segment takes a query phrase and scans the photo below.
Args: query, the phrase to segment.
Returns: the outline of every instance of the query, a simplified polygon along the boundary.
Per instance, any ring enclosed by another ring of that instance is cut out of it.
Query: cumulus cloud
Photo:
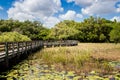
[[[117,8],[116,9],[115,4],[120,1],[120,0],[67,0],[68,4],[70,2],[75,2],[75,4],[82,7],[81,11],[83,15],[84,14],[91,15],[97,14],[95,15],[108,14],[113,13],[120,12],[120,5],[116,5],[119,7]]]
[[[4,7],[0,6],[0,10],[3,10],[3,8]]]
[[[58,12],[59,11],[63,10],[61,6],[61,4],[60,0],[50,0],[52,1],[46,0],[23,0],[19,1],[16,1],[13,5],[13,7],[8,10],[8,17],[11,18],[12,17],[13,19],[15,14],[16,16],[20,13],[23,13],[29,15],[27,16],[34,15],[32,16],[43,18],[45,16],[49,16],[53,15],[53,14]],[[18,18],[20,16],[19,14]]]
[[[45,17],[44,20],[44,26],[48,26],[50,28],[54,26],[56,24],[60,22],[60,20],[56,17],[51,16],[49,17]]]
[[[117,8],[117,12],[119,13],[120,12],[120,8]]]
[[[68,10],[66,14],[59,15],[59,18],[63,20],[75,20],[77,18],[82,18],[84,17],[80,14],[78,14],[74,11],[70,10]]]
[[[22,21],[27,20],[32,20],[30,21],[35,20],[35,16],[31,15],[31,14],[19,12],[19,14],[18,12],[15,16],[14,14],[14,17],[11,18]]]
[[[59,0],[18,0],[20,1],[16,1],[11,8],[7,11],[8,15],[8,18],[11,18],[20,20],[24,21],[22,20],[34,20],[38,19],[42,21],[45,21],[43,20],[45,17],[49,17],[55,14],[56,13],[60,12],[58,11],[63,11],[63,8],[61,6],[61,1]]]
[[[49,28],[52,27],[59,22],[63,20],[73,20],[84,17],[80,14],[78,14],[74,11],[70,10],[66,13],[64,14],[58,15],[58,17],[55,17],[54,14],[60,12],[58,11],[63,11],[63,8],[61,6],[61,1],[59,0],[50,0],[52,1],[48,0],[18,0],[20,1],[16,1],[14,2],[12,7],[8,9],[10,10],[7,11],[8,15],[8,17],[11,18],[23,21],[26,20],[39,20],[44,23],[43,24],[43,25],[49,27]]]
[[[120,10],[120,4],[118,4],[117,7],[117,11],[119,14]]]
[[[113,21],[116,19],[119,23],[120,21],[120,16],[115,16],[110,20]]]
[[[87,7],[81,9],[81,10],[83,14],[87,14],[90,15],[95,14],[99,15],[102,14],[115,13],[117,10],[117,8],[115,8],[115,4],[116,4],[118,0],[99,0],[95,2],[91,5]]]
[[[75,1],[73,0],[67,0],[68,3]]]
[[[85,7],[85,6],[89,6],[96,1],[98,0],[68,0],[67,0],[68,4],[69,2],[73,2],[74,1],[75,3],[75,4]]]
[[[80,14],[77,14],[76,12],[72,10],[69,10],[64,14],[59,15],[59,17],[55,17],[51,16],[50,17],[46,17],[42,20],[44,20],[44,26],[52,27],[56,24],[63,20],[74,20],[79,19],[84,17]]]

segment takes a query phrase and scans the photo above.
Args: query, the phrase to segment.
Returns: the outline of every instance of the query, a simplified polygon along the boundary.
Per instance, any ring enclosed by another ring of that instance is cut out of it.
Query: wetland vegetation
[[[30,55],[28,59],[22,62],[15,66],[9,71],[8,71],[4,77],[5,77],[9,80],[120,80],[120,44],[106,43],[79,43],[79,45],[78,46],[68,47],[59,47],[45,48],[41,51],[39,51],[36,53],[32,55]]]

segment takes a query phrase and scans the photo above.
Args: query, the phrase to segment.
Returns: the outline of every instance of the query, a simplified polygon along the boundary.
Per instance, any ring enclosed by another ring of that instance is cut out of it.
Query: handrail
[[[5,61],[8,66],[9,64],[9,59],[13,58],[19,55],[32,52],[36,51],[38,49],[45,47],[49,47],[64,46],[74,46],[78,45],[78,41],[72,40],[61,40],[57,41],[29,41],[15,42],[1,42],[0,45],[0,62]]]

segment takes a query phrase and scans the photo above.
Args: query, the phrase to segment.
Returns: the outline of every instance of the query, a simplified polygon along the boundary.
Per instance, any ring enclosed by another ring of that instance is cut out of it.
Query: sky
[[[120,21],[120,0],[0,0],[0,19],[6,19],[4,20],[11,18],[17,20],[23,21],[28,20],[34,21],[35,20],[42,22],[44,26],[49,27],[47,28],[55,27],[53,26],[61,21],[66,20],[74,20],[78,22],[80,22],[84,20],[84,19],[89,17],[90,16],[106,18],[107,19],[112,20],[117,19],[115,20]]]

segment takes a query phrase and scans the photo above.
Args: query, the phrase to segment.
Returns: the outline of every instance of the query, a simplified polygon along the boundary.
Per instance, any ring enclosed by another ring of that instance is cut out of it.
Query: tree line
[[[46,27],[43,26],[41,22],[37,21],[31,21],[27,20],[23,22],[22,22],[18,20],[8,19],[10,20],[0,20],[0,35],[2,36],[5,32],[7,36],[7,32],[19,32],[18,33],[28,37],[29,39],[25,38],[28,40],[60,40],[68,40],[66,39],[75,40],[79,40],[81,42],[120,42],[120,22],[115,21],[117,20],[111,21],[104,18],[96,17],[91,16],[91,17],[88,18],[83,20],[82,22],[76,22],[72,20],[65,20],[58,23],[52,28],[50,29]]]

